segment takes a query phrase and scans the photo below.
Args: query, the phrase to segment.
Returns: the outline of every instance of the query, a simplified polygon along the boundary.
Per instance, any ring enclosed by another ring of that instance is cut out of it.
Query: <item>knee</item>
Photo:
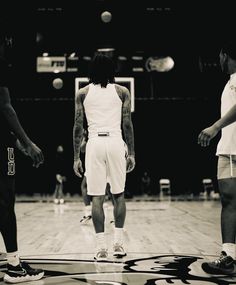
[[[114,203],[116,204],[125,203],[124,193],[119,193],[121,194],[115,194],[113,195],[114,199]]]
[[[92,201],[92,206],[95,207],[103,207],[104,200],[105,196],[93,196]]]

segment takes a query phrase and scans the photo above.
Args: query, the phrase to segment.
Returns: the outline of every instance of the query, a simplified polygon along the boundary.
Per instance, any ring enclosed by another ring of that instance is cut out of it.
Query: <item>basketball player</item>
[[[91,83],[79,90],[75,98],[75,118],[73,134],[74,152],[74,173],[80,177],[83,170],[80,158],[80,150],[83,134],[83,122],[85,115],[88,123],[88,140],[86,150],[85,165],[88,191],[88,195],[92,196],[92,219],[96,234],[96,252],[94,258],[99,261],[107,260],[108,256],[108,251],[104,228],[104,223],[105,219],[104,215],[103,204],[105,197],[105,188],[107,181],[107,177],[109,177],[111,186],[111,191],[114,197],[114,213],[115,223],[114,238],[113,255],[117,257],[121,257],[126,255],[123,243],[123,230],[126,213],[126,208],[124,196],[124,192],[126,177],[126,171],[129,172],[133,170],[135,166],[135,161],[134,140],[133,127],[131,119],[131,100],[130,93],[127,88],[114,83],[114,78],[115,70],[113,62],[109,57],[101,53],[97,53],[94,57],[91,66],[89,79]],[[127,160],[125,157],[125,142],[128,148],[128,153]],[[124,142],[122,136],[122,130],[124,137]]]
[[[221,99],[221,118],[209,127],[201,131],[198,138],[198,143],[204,147],[208,146],[212,138],[213,138],[222,130],[220,139],[217,146],[216,154],[218,157],[218,165],[217,176],[222,207],[221,218],[222,251],[220,256],[217,260],[210,262],[205,262],[201,265],[204,271],[211,274],[236,274],[235,259],[236,217],[236,43],[230,43],[222,48],[219,54],[222,71],[228,73],[229,79],[224,88]]]
[[[4,242],[7,253],[7,269],[4,278],[4,282],[15,283],[40,279],[44,276],[44,271],[40,269],[33,269],[26,263],[21,261],[18,252],[16,217],[14,208],[15,200],[15,168],[14,149],[16,147],[31,158],[33,162],[33,166],[37,168],[44,160],[42,152],[29,138],[22,127],[19,121],[16,113],[11,103],[9,92],[11,85],[14,83],[10,73],[10,69],[6,57],[6,52],[10,47],[12,39],[2,34],[0,37],[0,130],[1,134],[0,145],[0,229]]]
[[[64,149],[62,145],[58,145],[57,148],[55,164],[56,170],[56,182],[54,194],[54,203],[57,204],[64,204],[64,193],[63,191],[64,185],[63,185],[66,180],[65,171],[64,151]]]

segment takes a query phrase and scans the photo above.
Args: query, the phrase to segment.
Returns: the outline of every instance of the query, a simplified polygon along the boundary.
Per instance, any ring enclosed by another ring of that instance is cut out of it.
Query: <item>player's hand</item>
[[[73,168],[75,173],[78,177],[82,177],[83,170],[82,163],[80,159],[76,160],[74,162]]]
[[[42,164],[44,162],[44,158],[43,154],[41,150],[38,146],[33,143],[29,143],[31,144],[27,145],[26,150],[27,154],[30,156],[33,161],[33,167],[34,167],[38,168],[40,164]]]
[[[134,155],[128,155],[127,159],[126,160],[126,172],[128,173],[132,171],[135,167],[135,159]]]
[[[198,137],[198,144],[199,144],[204,147],[209,146],[211,139],[215,137],[219,131],[219,129],[213,125],[201,131]]]

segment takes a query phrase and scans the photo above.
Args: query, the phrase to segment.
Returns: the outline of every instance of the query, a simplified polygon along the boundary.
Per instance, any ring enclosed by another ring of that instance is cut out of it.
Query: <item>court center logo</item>
[[[188,284],[203,285],[212,284],[225,285],[236,284],[236,276],[227,276],[223,275],[217,276],[212,276],[202,272],[201,265],[204,259],[199,256],[177,255],[159,255],[150,257],[123,261],[116,260],[103,262],[96,262],[91,260],[87,260],[39,259],[26,259],[32,266],[44,269],[45,273],[45,277],[41,280],[38,281],[37,285],[57,284],[100,285],[147,285],[170,284]],[[0,264],[0,271],[3,273],[6,269],[6,264]]]
[[[8,156],[8,170],[7,174],[10,175],[8,176],[15,175],[15,161],[14,152],[14,148],[9,147],[7,148]]]

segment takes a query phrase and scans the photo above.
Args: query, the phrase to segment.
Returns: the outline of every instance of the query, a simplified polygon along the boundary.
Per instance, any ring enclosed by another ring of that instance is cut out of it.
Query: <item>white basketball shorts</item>
[[[105,195],[105,191],[107,182],[109,182],[111,187],[111,194],[118,194],[124,192],[126,177],[126,147],[125,143],[121,137],[112,137],[108,136],[104,137],[97,136],[99,137],[93,137],[88,140],[86,147],[85,164],[87,183],[87,191],[88,195],[95,196]]]

